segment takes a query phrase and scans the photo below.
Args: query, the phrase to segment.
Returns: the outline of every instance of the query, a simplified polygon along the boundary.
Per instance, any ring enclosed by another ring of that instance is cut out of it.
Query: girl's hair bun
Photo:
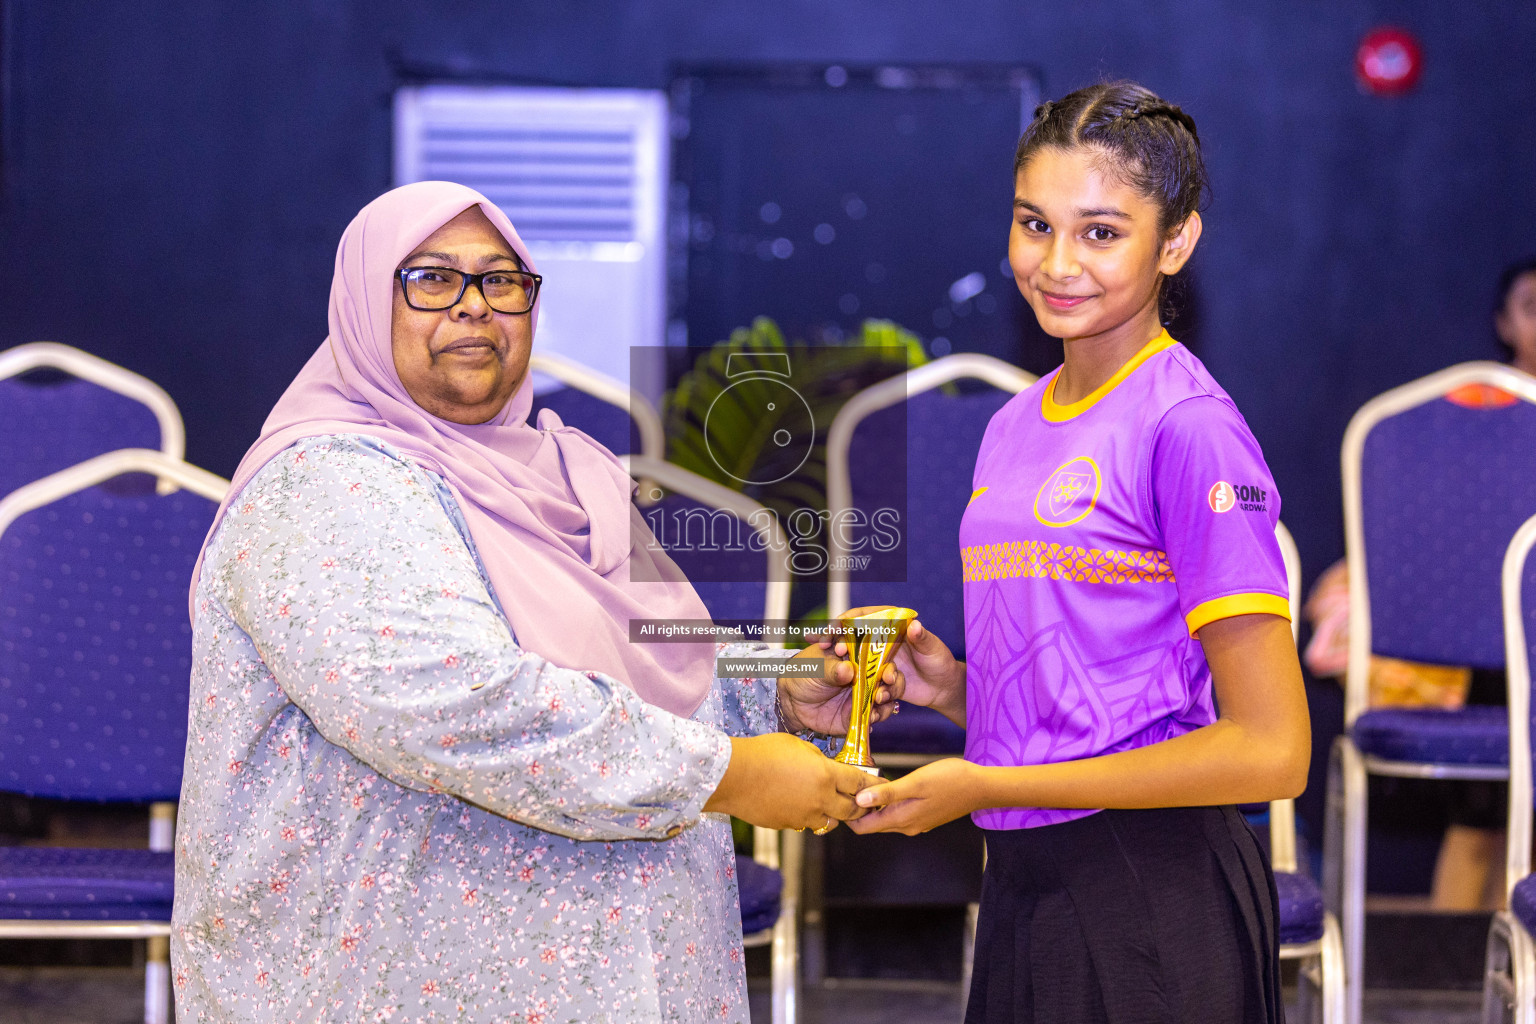
[[[1209,188],[1194,119],[1176,105],[1168,102],[1137,83],[1122,81],[1091,86],[1038,106],[1019,143],[1014,164],[1015,176],[1039,148],[1052,147],[1068,149],[1086,145],[1111,155],[1124,181],[1160,207],[1160,229],[1166,231],[1181,223],[1204,204]]]

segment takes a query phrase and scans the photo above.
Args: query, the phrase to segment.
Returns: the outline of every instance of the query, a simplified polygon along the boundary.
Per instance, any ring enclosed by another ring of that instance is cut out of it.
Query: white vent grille
[[[612,374],[621,363],[627,370],[629,345],[662,345],[668,108],[663,93],[637,90],[523,88],[431,85],[401,88],[395,96],[395,184],[424,180],[450,180],[475,188],[508,213],[545,277],[539,345]]]
[[[506,87],[423,86],[399,90],[396,100],[396,183],[420,180],[451,180],[473,187],[501,206],[528,241],[645,243],[660,236],[666,112],[661,93],[626,90],[565,90]]]

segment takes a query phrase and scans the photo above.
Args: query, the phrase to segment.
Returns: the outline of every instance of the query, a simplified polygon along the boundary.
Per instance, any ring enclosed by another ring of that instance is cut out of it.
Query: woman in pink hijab
[[[707,618],[694,589],[654,561],[624,470],[607,450],[547,412],[531,427],[527,365],[537,320],[540,277],[506,215],[474,190],[429,181],[393,190],[366,206],[345,231],[336,260],[327,338],[280,400],[241,466],[201,556],[192,591],[194,660],[188,748],[178,833],[172,969],[179,1019],[231,1021],[748,1021],[728,813],[771,828],[826,828],[857,813],[852,799],[867,779],[779,727],[839,733],[846,727],[845,689],[816,679],[715,680],[709,646],[629,643],[630,618]],[[890,675],[877,718],[900,696],[901,679]]]

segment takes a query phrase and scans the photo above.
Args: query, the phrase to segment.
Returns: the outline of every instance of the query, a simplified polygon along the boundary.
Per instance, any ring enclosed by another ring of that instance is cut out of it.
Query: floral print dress
[[[775,690],[770,680],[719,680],[691,720],[656,709],[610,676],[562,668],[519,648],[490,588],[456,501],[444,481],[381,442],[357,434],[307,438],[268,462],[232,504],[207,550],[197,590],[188,746],[178,828],[172,958],[178,1020],[225,1022],[514,1022],[518,1024],[749,1020],[729,820],[700,810],[727,767],[731,736],[774,730]]]

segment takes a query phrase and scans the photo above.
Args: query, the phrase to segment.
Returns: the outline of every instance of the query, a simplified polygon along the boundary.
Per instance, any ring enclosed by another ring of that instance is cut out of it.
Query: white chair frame
[[[924,392],[961,379],[978,379],[1006,392],[1016,394],[1036,382],[1038,378],[1002,360],[982,354],[960,353],[942,358],[876,384],[857,393],[843,405],[829,427],[826,452],[828,513],[831,523],[854,507],[849,464],[849,454],[855,430],[860,422],[874,412],[896,405]],[[835,616],[850,608],[850,586],[845,559],[848,553],[840,530],[831,529],[828,549],[830,557],[828,605],[830,615]]]
[[[185,458],[185,429],[179,410],[167,392],[147,378],[80,349],[54,342],[34,342],[20,345],[0,352],[0,380],[33,370],[45,368],[61,370],[73,376],[128,397],[148,407],[158,422],[161,434],[161,451],[172,459],[181,460]]]
[[[732,513],[756,531],[768,554],[764,616],[766,620],[785,621],[790,616],[791,576],[787,538],[772,511],[743,494],[677,465],[641,455],[623,455],[618,457],[633,478],[641,483],[642,493],[648,483],[657,484],[705,505]],[[656,499],[643,493],[638,498],[648,502]]]
[[[1507,674],[1510,747],[1509,803],[1506,851],[1506,905],[1515,885],[1531,873],[1532,809],[1532,759],[1530,725],[1531,670],[1524,622],[1522,592],[1526,565],[1536,541],[1536,516],[1530,517],[1514,535],[1503,561],[1501,586]],[[1536,939],[1507,908],[1495,914],[1490,924],[1484,984],[1483,1021],[1487,1024],[1501,1024],[1512,1017],[1514,1024],[1536,1024]]]
[[[530,356],[529,367],[531,371],[544,373],[565,385],[584,392],[624,410],[636,424],[640,442],[640,456],[660,460],[665,454],[665,439],[662,421],[654,405],[642,394],[625,384],[576,361],[553,353],[535,352]]]
[[[826,451],[828,522],[839,523],[839,517],[854,509],[849,456],[856,427],[871,414],[957,380],[976,379],[1015,395],[1038,381],[1037,377],[1001,359],[979,353],[961,353],[943,357],[859,391],[843,405],[829,427]],[[848,552],[840,529],[829,530],[828,616],[836,617],[851,607],[851,586],[846,568]],[[962,999],[968,990],[974,953],[975,931],[979,907],[975,902],[967,904],[962,936]],[[914,768],[937,759],[939,755],[900,753],[875,754],[878,766],[893,768]]]
[[[1490,385],[1536,405],[1536,379],[1503,364],[1480,361],[1458,364],[1383,393],[1362,406],[1351,419],[1344,437],[1341,454],[1349,592],[1349,640],[1345,690],[1345,730],[1335,743],[1329,774],[1329,811],[1325,841],[1325,895],[1331,908],[1337,908],[1344,935],[1347,1024],[1360,1024],[1363,1001],[1363,979],[1368,775],[1469,780],[1506,780],[1510,775],[1504,767],[1394,761],[1362,754],[1351,740],[1349,730],[1368,704],[1371,649],[1371,619],[1365,555],[1361,475],[1364,446],[1369,433],[1384,420],[1436,399],[1466,385]]]
[[[1323,936],[1308,943],[1284,944],[1279,947],[1279,958],[1299,960],[1299,996],[1302,1019],[1310,1024],[1314,1017],[1314,999],[1320,1007],[1322,1024],[1343,1024],[1345,1011],[1344,959],[1342,937],[1337,917],[1325,908]],[[1269,802],[1270,859],[1274,872],[1298,873],[1294,801],[1286,799]],[[1283,523],[1277,523],[1275,533],[1286,571],[1293,640],[1299,641],[1299,626],[1301,611],[1301,567],[1299,551],[1293,537]]]
[[[803,841],[799,833],[791,830],[782,832],[753,825],[753,860],[780,872],[783,886],[778,917],[770,928],[743,936],[743,944],[747,947],[769,946],[771,959],[771,1017],[773,1024],[797,1024],[799,1017],[799,963],[798,920],[800,905],[800,878],[802,869]]]
[[[0,498],[0,536],[22,515],[124,473],[143,473],[155,475],[161,487],[172,491],[183,488],[215,502],[223,501],[229,481],[157,450],[142,449],[120,449],[103,454],[30,483]],[[145,1024],[167,1024],[170,1016],[169,949],[170,922],[133,921],[88,921],[0,919],[0,938],[71,939],[146,939]],[[168,851],[173,850],[176,806],[172,801],[151,804],[149,850]]]
[[[744,495],[679,466],[643,456],[619,456],[629,473],[643,488],[658,484],[704,505],[732,513],[756,531],[765,548],[767,563],[764,620],[785,621],[790,616],[791,576],[787,538],[772,511]],[[799,960],[798,923],[803,840],[800,833],[753,826],[753,860],[780,872],[783,882],[779,915],[772,927],[743,936],[746,947],[771,946],[772,1024],[796,1024],[799,1018]]]

